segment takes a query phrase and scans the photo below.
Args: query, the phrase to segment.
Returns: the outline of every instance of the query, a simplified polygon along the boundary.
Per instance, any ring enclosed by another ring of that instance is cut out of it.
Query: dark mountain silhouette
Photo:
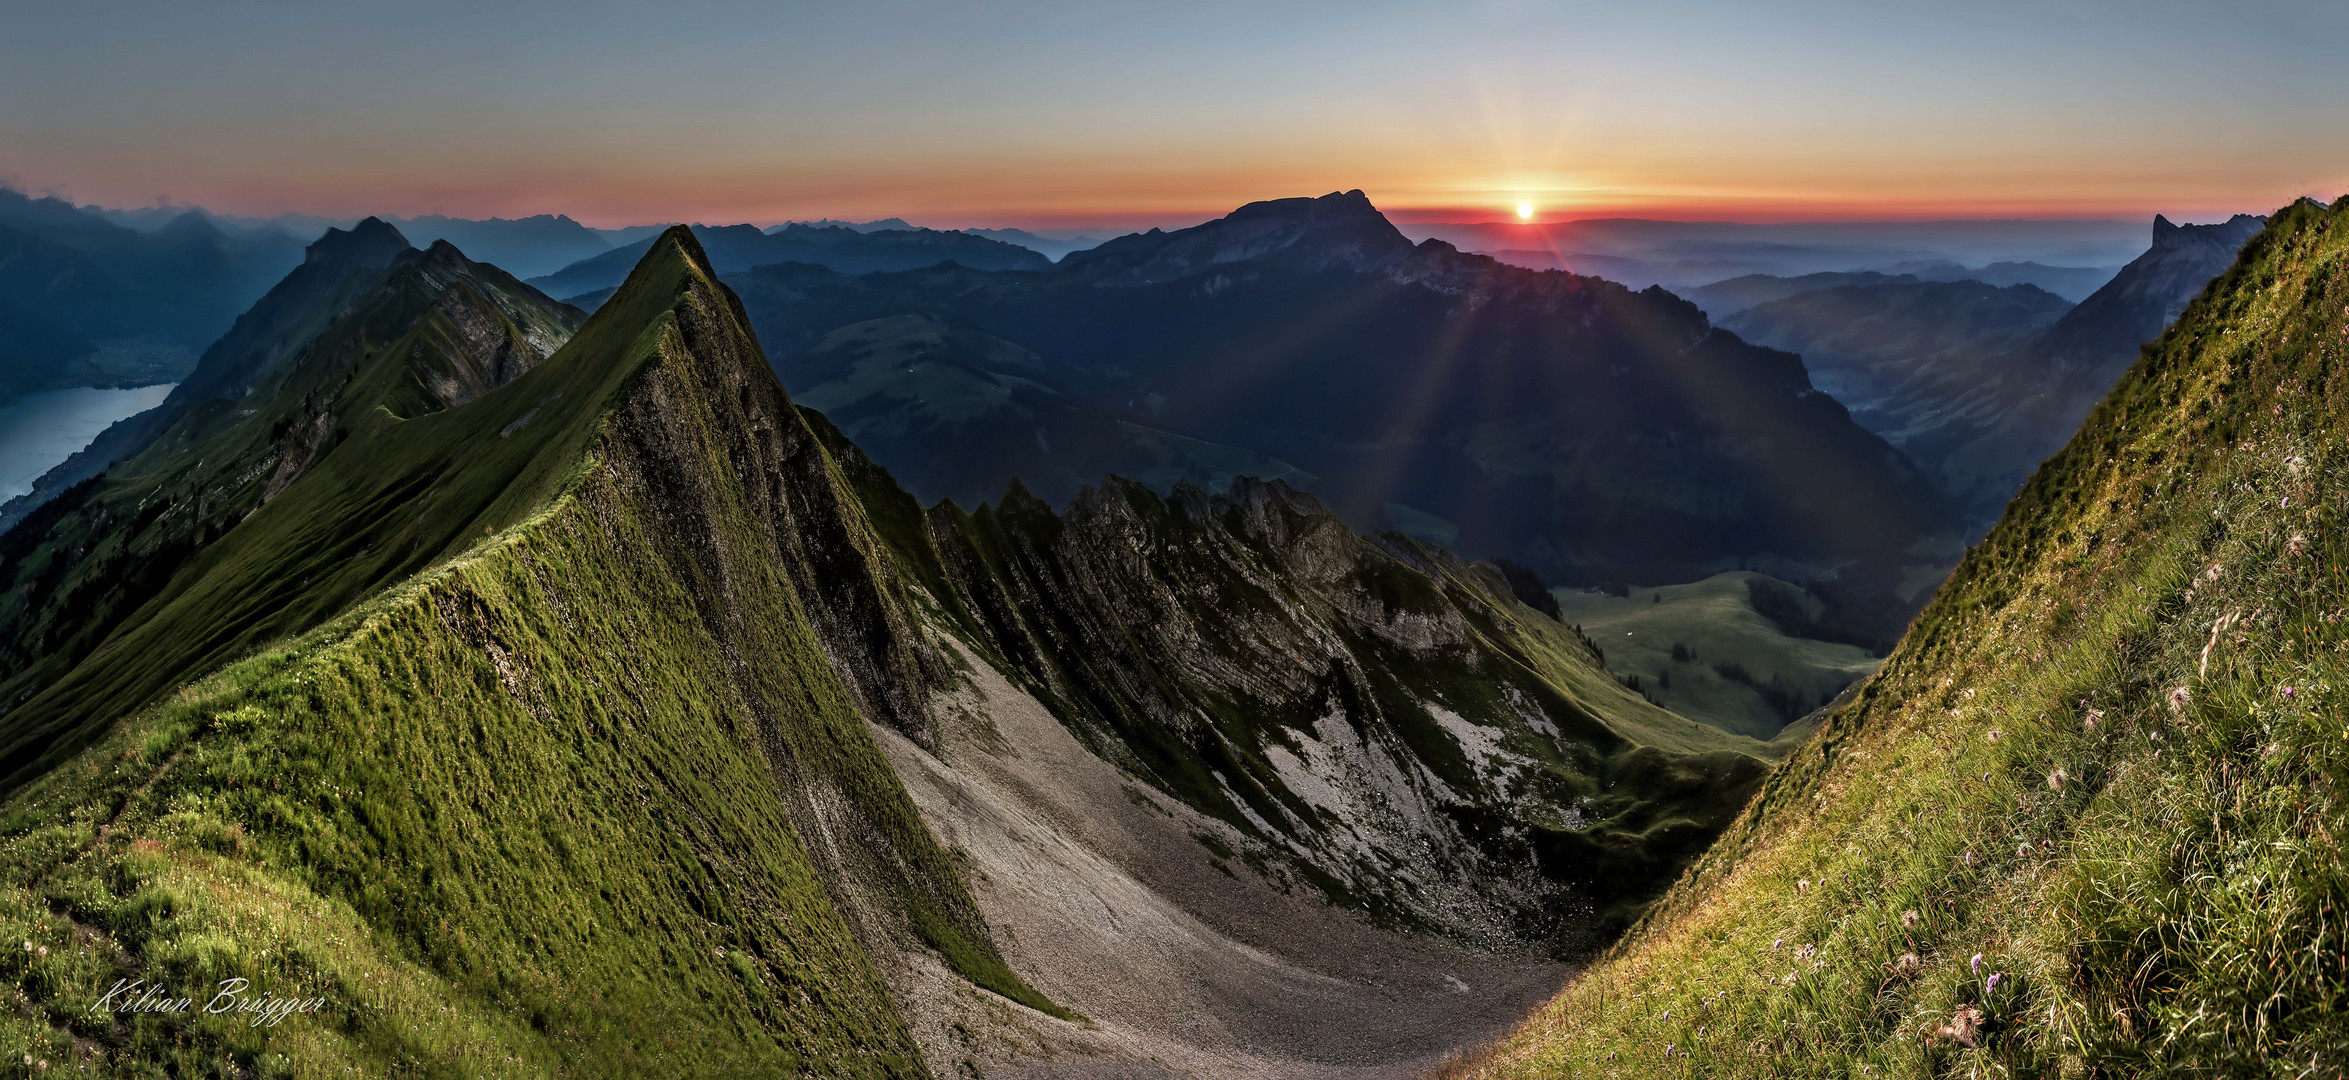
[[[1754,306],[1722,320],[1722,325],[1750,341],[1799,353],[1815,384],[1851,409],[1855,422],[1883,436],[1927,469],[1937,468],[1951,452],[2001,420],[2014,401],[2037,386],[2022,353],[2073,307],[2067,301],[2029,284],[1998,287],[1974,281],[1936,282],[1894,280],[1887,283],[1848,285],[1800,293]]]
[[[1106,413],[1162,431],[1276,458],[1316,477],[1316,494],[1363,527],[1399,527],[1452,544],[1471,557],[1509,556],[1560,582],[1683,580],[1755,562],[1815,577],[1834,571],[1851,596],[1887,594],[1920,543],[1955,524],[1920,472],[1810,384],[1798,359],[1712,328],[1695,307],[1660,290],[1637,292],[1597,279],[1514,268],[1434,242],[1412,245],[1358,192],[1257,203],[1195,229],[1128,235],[1070,255],[1048,274],[993,274],[958,267],[851,277],[804,265],[767,267],[730,278],[788,386],[838,382],[853,365],[821,344],[838,327],[908,314],[979,331],[1039,358],[1021,377]],[[918,494],[932,494],[942,457],[965,475],[996,463],[998,484],[1014,478],[1007,437],[971,440],[944,434],[931,448],[881,460]],[[836,392],[834,409],[908,408],[876,388],[884,403]]]
[[[151,233],[134,230],[61,200],[0,190],[0,299],[88,339],[140,339],[169,344],[192,352],[224,331],[235,318],[300,259],[302,242],[277,228],[224,230],[199,211],[187,211]]]
[[[976,228],[962,230],[971,234],[1015,244],[1037,251],[1056,261],[1071,252],[1085,250],[1099,245],[1103,241],[1097,237],[1080,235],[1058,238],[1045,236],[1017,228]]]
[[[2224,224],[2179,227],[2157,216],[2150,248],[2075,307],[2028,284],[2000,289],[1970,281],[1934,283],[1909,274],[1844,273],[1785,278],[1756,275],[1722,281],[1692,292],[1697,301],[1748,340],[1801,353],[1816,382],[1850,407],[1860,424],[1886,437],[1928,472],[1965,514],[1971,531],[1988,527],[2034,467],[2056,449],[2138,354],[2234,256],[2265,220],[2243,214]],[[1971,271],[1951,265],[1919,268],[1925,276]]]
[[[609,251],[612,245],[603,235],[582,225],[567,216],[542,214],[518,219],[493,218],[473,220],[434,215],[412,218],[386,219],[414,244],[424,248],[445,239],[479,261],[493,264],[517,276],[528,277],[554,272],[575,262]]]
[[[864,231],[842,226],[786,225],[768,233],[748,225],[692,227],[721,274],[773,263],[804,261],[850,274],[919,268],[950,262],[976,269],[1042,269],[1051,265],[1049,259],[1029,249],[964,233],[924,229]],[[529,279],[533,285],[559,296],[578,296],[618,285],[655,241],[647,239],[574,263],[555,273]]]
[[[1913,274],[1891,274],[1875,271],[1832,271],[1790,277],[1765,274],[1747,274],[1680,292],[1714,320],[1725,320],[1747,309],[1800,294],[1835,288],[1893,284],[1911,284],[1924,280]]]
[[[764,230],[772,235],[796,227],[820,229],[838,227],[861,233],[867,233],[883,231],[914,231],[920,228],[897,216],[869,221],[857,222],[829,218],[801,221],[784,222]]]

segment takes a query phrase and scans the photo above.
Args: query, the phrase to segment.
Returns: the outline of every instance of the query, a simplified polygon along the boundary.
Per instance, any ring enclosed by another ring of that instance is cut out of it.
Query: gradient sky
[[[1360,187],[1402,220],[1486,220],[1530,199],[1546,219],[1614,215],[1761,220],[2168,214],[2195,221],[2349,187],[2349,3],[1526,3],[935,3],[333,3],[0,2],[0,183],[111,205],[148,205],[162,196],[231,213],[570,214],[590,224],[902,215],[925,224],[1133,225],[1195,221],[1253,199]]]

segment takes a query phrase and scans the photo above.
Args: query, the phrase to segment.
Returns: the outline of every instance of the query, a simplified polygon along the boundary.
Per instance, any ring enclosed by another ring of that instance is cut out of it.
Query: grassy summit
[[[2063,452],[2047,463],[1917,621],[1879,674],[1767,783],[1739,823],[1602,962],[1465,1073],[1492,1076],[1905,1076],[2336,1075],[2349,1066],[2349,954],[2342,946],[2349,885],[2341,844],[2349,823],[2340,777],[2349,776],[2349,437],[2339,424],[2349,405],[2349,203],[2285,209],[2124,378]]]
[[[9,795],[0,822],[0,938],[16,1004],[0,1022],[0,1059],[154,1076],[926,1075],[872,956],[925,943],[975,983],[1051,1010],[1003,965],[951,862],[918,818],[862,720],[920,726],[917,692],[929,675],[898,646],[904,615],[875,543],[824,451],[794,412],[689,234],[676,230],[566,346],[503,385],[441,410],[412,412],[414,384],[387,377],[323,458],[181,567],[163,598],[41,695],[54,728],[96,740]],[[117,980],[149,980],[204,1004],[227,978],[280,997],[322,1000],[321,1010],[269,1028],[199,1012],[125,1015],[92,1011]],[[401,358],[437,322],[371,341],[353,372]],[[196,681],[208,656],[243,640],[263,645]],[[131,675],[167,692],[140,710]],[[118,696],[68,693],[79,677]],[[277,606],[233,617],[274,589]]]

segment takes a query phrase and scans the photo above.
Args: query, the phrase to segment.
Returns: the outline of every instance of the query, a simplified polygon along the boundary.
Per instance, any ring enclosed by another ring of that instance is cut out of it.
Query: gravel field
[[[919,949],[899,951],[888,973],[937,1075],[1072,1080],[1079,1078],[1417,1077],[1449,1052],[1494,1038],[1566,982],[1573,968],[1541,957],[1480,955],[1443,941],[1386,933],[1310,894],[1283,895],[1235,860],[1230,875],[1213,865],[1195,833],[1237,839],[1228,828],[1146,788],[1090,752],[1036,701],[973,657],[974,685],[939,703],[945,727],[936,757],[885,727],[874,729],[932,829],[965,863],[970,882],[1015,971],[1086,1023],[1059,1021],[968,986]]]

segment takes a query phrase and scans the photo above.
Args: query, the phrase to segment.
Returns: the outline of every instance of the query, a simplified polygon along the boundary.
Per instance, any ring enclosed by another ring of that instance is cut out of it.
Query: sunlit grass
[[[1873,682],[1767,785],[1738,825],[1610,956],[1480,1060],[1455,1062],[1454,1074],[1492,1076],[2322,1076],[2349,1068],[2349,956],[2342,921],[2349,890],[2340,842],[2349,820],[2339,787],[2349,755],[2349,440],[2344,319],[2349,311],[2349,205],[2287,210],[2155,347],[1973,552]]]

